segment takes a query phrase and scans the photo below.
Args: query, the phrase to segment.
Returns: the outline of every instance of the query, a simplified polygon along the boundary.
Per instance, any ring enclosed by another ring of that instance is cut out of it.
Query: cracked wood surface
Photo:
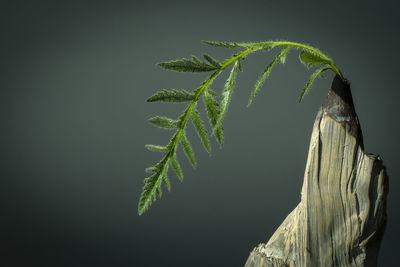
[[[267,243],[258,245],[250,254],[244,267],[282,267],[287,266],[306,267],[319,266],[323,267],[346,266],[352,267],[371,266],[377,266],[377,258],[386,223],[386,199],[388,191],[388,180],[385,168],[380,157],[364,152],[362,135],[357,116],[355,112],[349,84],[335,77],[330,89],[325,103],[320,109],[315,120],[312,133],[301,195],[301,200],[297,207],[289,214]]]

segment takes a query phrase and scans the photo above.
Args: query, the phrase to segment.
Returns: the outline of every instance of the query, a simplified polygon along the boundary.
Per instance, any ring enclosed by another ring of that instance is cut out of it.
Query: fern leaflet
[[[152,202],[156,200],[156,195],[157,193],[160,197],[162,193],[161,188],[161,183],[163,178],[166,174],[168,170],[168,168],[169,160],[167,156],[162,160],[162,167],[160,167],[159,171],[151,176],[145,179],[144,182],[145,184],[143,188],[143,191],[139,200],[138,209],[138,211],[139,215],[140,215],[148,209]]]
[[[211,148],[209,140],[208,135],[203,122],[196,108],[193,108],[193,109],[190,115],[192,122],[205,148],[210,155],[211,153]]]
[[[220,68],[221,66],[221,64],[216,60],[214,58],[207,54],[203,54],[203,56],[209,63],[217,68]]]
[[[330,64],[330,59],[319,55],[309,51],[304,51],[300,53],[299,57],[300,61],[308,67],[321,65],[325,65]]]
[[[161,90],[163,91],[159,91],[146,100],[148,101],[146,102],[184,102],[193,101],[194,97],[193,95],[184,90]]]
[[[222,93],[222,99],[221,99],[219,115],[213,129],[213,133],[215,134],[217,130],[221,128],[222,126],[222,122],[228,109],[228,106],[231,100],[233,89],[236,83],[236,79],[238,67],[239,65],[239,61],[236,61],[225,84],[224,89]]]
[[[290,48],[286,48],[281,51],[267,67],[262,74],[256,83],[250,97],[248,104],[248,106],[250,106],[253,100],[263,84],[266,79],[270,74],[272,69],[276,64],[277,62],[281,60],[281,58],[285,57],[288,52],[289,52]]]
[[[151,151],[165,152],[168,151],[168,148],[164,146],[154,145],[150,144],[148,144],[144,146],[146,147],[146,148]]]
[[[175,129],[179,127],[178,121],[162,116],[157,116],[149,119],[148,121],[154,125],[160,128],[169,129]]]
[[[204,93],[204,99],[209,119],[211,125],[213,129],[214,129],[217,123],[219,116],[219,105],[212,94],[207,89]],[[213,131],[217,140],[221,147],[223,146],[223,140],[224,142],[223,136],[223,132],[222,127],[219,127],[214,130]]]
[[[183,179],[183,173],[180,165],[176,158],[176,155],[174,155],[171,160],[171,165],[173,169],[177,175],[180,180],[182,181]]]
[[[311,76],[302,92],[299,99],[299,102],[301,102],[303,98],[308,92],[312,85],[314,81],[318,76],[323,74],[324,71],[331,69],[329,66],[328,67],[324,67],[316,70]]]
[[[177,60],[172,60],[167,62],[163,62],[156,64],[159,66],[166,69],[181,72],[206,72],[211,71],[217,69],[217,67],[213,65],[208,64],[204,62],[200,62],[195,56],[192,61],[185,58]]]
[[[194,169],[196,166],[196,161],[193,150],[191,145],[187,139],[187,137],[183,134],[181,137],[180,141],[183,149],[188,159],[193,167]]]

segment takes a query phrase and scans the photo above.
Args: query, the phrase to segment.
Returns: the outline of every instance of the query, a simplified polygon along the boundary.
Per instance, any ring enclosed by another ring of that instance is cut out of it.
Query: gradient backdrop
[[[141,218],[137,214],[137,204],[146,175],[144,169],[160,159],[161,154],[145,151],[146,143],[165,144],[173,133],[157,129],[146,122],[153,115],[177,117],[186,105],[150,104],[144,100],[159,89],[195,89],[207,77],[206,73],[186,74],[165,71],[155,66],[156,62],[208,53],[221,60],[229,56],[235,51],[205,46],[200,40],[253,41],[282,39],[308,43],[320,48],[333,58],[352,84],[353,97],[363,130],[366,151],[381,155],[390,177],[390,191],[388,199],[388,223],[379,259],[380,266],[397,266],[399,248],[400,202],[399,125],[400,76],[399,71],[399,7],[396,1],[225,1],[84,1],[2,1],[0,5],[1,38],[0,47],[0,119],[1,125],[0,192],[0,266],[243,266],[250,252],[258,243],[267,241],[276,228],[299,201],[311,130],[316,111],[323,102],[333,77],[331,73],[316,82],[303,103],[297,104],[298,97],[311,72],[299,64],[295,50],[288,57],[286,65],[277,66],[250,108],[246,108],[248,97],[257,78],[276,52],[260,53],[249,57],[243,65],[225,123],[225,146],[221,151],[212,139],[213,155],[207,155],[195,133],[192,125],[188,125],[188,134],[198,160],[198,168],[193,170],[180,150],[179,155],[185,176],[182,184],[171,172],[172,192],[166,192]],[[227,73],[217,80],[213,89],[220,91]],[[202,103],[199,110],[205,115]]]

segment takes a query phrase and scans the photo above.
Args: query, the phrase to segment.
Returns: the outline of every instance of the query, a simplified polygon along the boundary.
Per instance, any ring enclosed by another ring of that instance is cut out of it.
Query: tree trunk
[[[246,267],[287,266],[305,267],[316,266],[326,267],[341,266],[376,266],[378,253],[386,223],[386,199],[388,191],[388,180],[385,169],[379,156],[372,155],[364,152],[362,135],[357,116],[355,112],[349,84],[335,77],[325,103],[320,109],[315,120],[312,133],[301,195],[301,200],[297,207],[289,214],[267,243],[258,245],[251,253],[245,265]]]

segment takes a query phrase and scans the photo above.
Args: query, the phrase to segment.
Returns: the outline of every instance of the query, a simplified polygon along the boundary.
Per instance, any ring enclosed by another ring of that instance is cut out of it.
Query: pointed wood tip
[[[356,113],[352,96],[351,92],[350,83],[348,80],[343,80],[339,77],[335,76],[328,94],[324,104],[322,107],[324,113],[332,118],[336,121],[343,124],[347,131],[351,134],[359,139],[361,147],[363,148],[363,140],[358,118]]]
[[[330,89],[324,105],[322,106],[327,112],[330,115],[339,122],[344,121],[348,121],[354,119],[355,113],[354,105],[350,88],[350,84],[347,80],[343,81],[342,79],[337,76],[335,76]]]

